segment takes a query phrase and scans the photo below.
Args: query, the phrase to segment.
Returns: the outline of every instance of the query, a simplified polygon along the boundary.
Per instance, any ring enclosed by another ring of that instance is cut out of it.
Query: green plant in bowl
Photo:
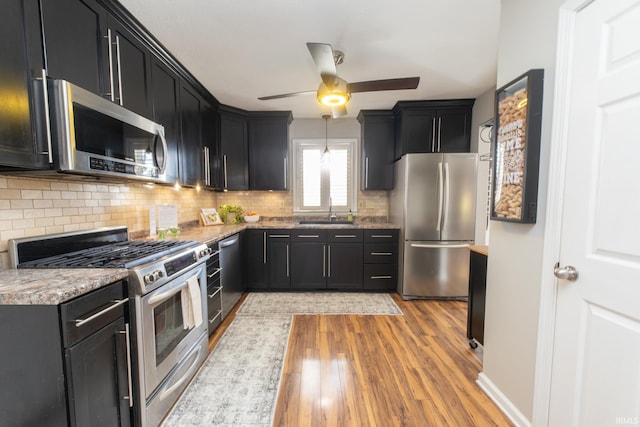
[[[222,221],[225,223],[240,223],[244,222],[244,213],[243,208],[237,205],[220,205],[218,212]]]

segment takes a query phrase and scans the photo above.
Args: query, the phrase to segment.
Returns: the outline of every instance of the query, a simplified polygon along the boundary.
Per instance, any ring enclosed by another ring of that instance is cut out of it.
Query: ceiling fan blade
[[[308,49],[315,63],[323,81],[327,86],[331,87],[334,85],[337,78],[337,72],[333,52],[331,45],[322,43],[307,43]]]
[[[410,89],[416,89],[419,83],[420,77],[409,77],[407,78],[402,78],[378,80],[371,81],[357,82],[348,84],[348,90],[350,93],[380,91]]]
[[[306,91],[298,92],[283,94],[267,96],[263,97],[259,97],[258,100],[269,100],[285,98],[297,96],[302,95],[308,95],[315,94],[317,93],[316,89],[311,91]]]
[[[331,108],[332,112],[332,116],[334,119],[346,115],[347,113],[346,105],[341,105],[343,106],[335,106]]]

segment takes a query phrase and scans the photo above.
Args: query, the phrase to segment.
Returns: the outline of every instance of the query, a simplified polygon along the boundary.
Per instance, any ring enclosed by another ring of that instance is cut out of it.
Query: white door
[[[607,426],[640,424],[640,0],[595,0],[576,12],[569,81],[570,97],[568,108],[566,182],[564,197],[559,266],[573,265],[580,276],[574,281],[558,279],[557,304],[549,419],[549,426]]]

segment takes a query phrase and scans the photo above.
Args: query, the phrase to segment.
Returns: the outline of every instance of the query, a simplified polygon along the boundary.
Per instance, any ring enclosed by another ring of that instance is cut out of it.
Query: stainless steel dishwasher
[[[229,312],[241,297],[245,290],[242,265],[242,251],[240,233],[219,241],[220,259],[220,276],[222,287],[222,307],[223,317],[226,317]]]

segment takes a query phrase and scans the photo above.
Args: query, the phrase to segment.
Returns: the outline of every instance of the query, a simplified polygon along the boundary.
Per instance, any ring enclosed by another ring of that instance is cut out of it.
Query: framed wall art
[[[532,69],[497,90],[495,106],[495,127],[492,150],[493,156],[493,180],[491,196],[491,220],[524,223],[535,223],[537,215],[537,200],[542,111],[542,102],[544,69]]]

